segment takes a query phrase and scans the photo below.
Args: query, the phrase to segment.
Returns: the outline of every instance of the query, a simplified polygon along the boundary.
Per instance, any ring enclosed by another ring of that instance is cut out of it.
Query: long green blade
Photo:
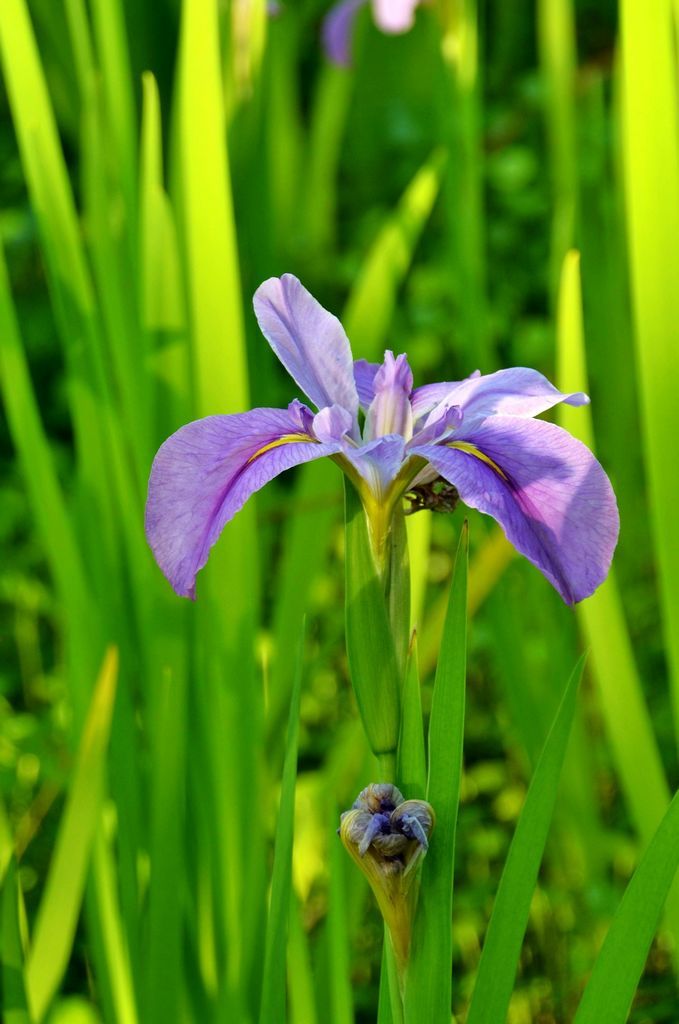
[[[104,788],[104,767],[118,671],[117,652],[110,648],[105,658],[94,692],[81,740],[68,797],[57,839],[53,857],[35,926],[33,940],[27,960],[26,985],[31,1012],[36,1021],[42,1020],[58,988],[71,952],[86,880],[91,848],[100,814]]]
[[[290,708],[275,844],[269,912],[267,924],[261,1001],[259,1018],[260,1024],[267,1024],[271,1021],[286,1021],[286,958],[285,954],[292,893],[292,859],[294,820],[294,810],[302,669],[303,639],[298,646],[296,671]]]
[[[356,354],[369,359],[382,358],[381,349],[392,319],[398,288],[412,262],[414,251],[439,192],[446,162],[445,150],[437,149],[417,172],[399,201],[399,205],[381,229],[364,261],[344,310],[343,322]]]
[[[2,982],[2,996],[0,1000],[0,1008],[3,1020],[8,1024],[31,1024],[26,996],[24,970],[24,952],[21,934],[20,919],[21,895],[16,864],[12,856],[7,867],[0,893],[0,936],[2,952],[0,968],[0,978]]]
[[[637,667],[614,571],[596,592],[578,607],[578,615],[591,650],[591,663],[598,686],[607,729],[617,770],[635,827],[643,842],[649,842],[668,806],[670,794]],[[570,251],[564,262],[560,289],[558,339],[558,384],[564,390],[587,389],[587,374],[582,317],[578,254]],[[575,409],[562,405],[559,410],[559,422],[591,448],[595,447],[589,408]],[[672,889],[667,908],[668,920],[675,936],[679,935],[679,889]]]
[[[429,1024],[450,1024],[451,1012],[452,936],[452,905],[455,841],[462,766],[466,664],[468,536],[466,523],[459,541],[444,633],[435,680],[429,729],[429,756],[427,798],[436,813],[436,825],[422,870],[421,885],[405,991],[405,1019],[408,1024],[426,1020]]]
[[[679,792],[673,799],[628,886],[609,930],[576,1014],[574,1024],[625,1024],[636,988],[639,982],[665,900],[679,865]]]
[[[629,257],[646,465],[649,479],[653,528],[659,573],[664,631],[670,666],[676,737],[679,741],[679,532],[676,510],[679,505],[679,474],[668,469],[676,464],[676,382],[679,377],[679,347],[676,343],[676,326],[679,321],[679,290],[676,286],[676,268],[679,257],[679,153],[676,43],[671,0],[650,0],[646,3],[624,0],[621,5],[622,55],[622,129]]]
[[[576,695],[584,663],[583,655],[572,673],[555,719],[536,767],[508,853],[485,940],[472,1000],[467,1018],[467,1024],[496,1024],[506,1018],[533,894],[555,804],[560,776],[576,705]]]

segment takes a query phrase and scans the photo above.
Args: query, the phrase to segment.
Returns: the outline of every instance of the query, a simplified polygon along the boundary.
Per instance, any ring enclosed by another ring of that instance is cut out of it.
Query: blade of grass
[[[80,743],[71,783],[44,892],[37,915],[31,947],[27,959],[26,984],[31,1014],[38,1022],[42,1020],[60,983],[70,955],[85,885],[92,844],[100,814],[104,788],[104,767],[118,671],[117,652],[112,647],[106,654],[95,689]]]
[[[409,184],[393,214],[389,216],[365,257],[345,306],[342,321],[356,355],[369,359],[382,358],[381,349],[392,319],[398,288],[412,262],[414,251],[439,192],[446,163],[446,152],[439,148],[434,151]]]
[[[97,918],[100,926],[107,969],[107,981],[110,986],[116,1021],[120,1024],[137,1024],[138,1020],[134,988],[124,925],[119,904],[116,865],[113,851],[100,822],[94,843],[92,867],[97,908]]]
[[[192,326],[197,411],[201,416],[217,412],[240,412],[248,407],[248,390],[239,274],[228,157],[225,138],[225,117],[221,71],[217,6],[210,0],[184,0],[182,7],[178,77],[178,150],[183,228]]]
[[[592,651],[592,663],[600,687],[604,711],[617,765],[634,820],[643,839],[650,840],[669,802],[669,792],[637,669],[613,570],[607,580],[592,597],[578,607],[578,613]],[[558,331],[558,383],[560,387],[576,387],[587,391],[588,385],[580,283],[579,254],[573,250],[565,257],[561,276]],[[558,413],[560,423],[594,451],[595,447],[590,411],[586,408],[575,410],[563,406]]]
[[[468,530],[465,522],[459,541],[450,592],[448,610],[433,692],[429,731],[427,799],[436,813],[436,824],[427,855],[424,860],[405,993],[405,1021],[409,1024],[425,1020],[430,1024],[450,1024],[452,995],[451,988],[452,960],[452,909],[454,858],[462,763],[466,666]]]
[[[87,669],[89,656],[84,653],[90,648],[98,630],[91,614],[93,608],[80,553],[55,469],[51,451],[42,424],[19,332],[9,288],[3,248],[0,244],[0,387],[13,442],[18,453],[25,482],[51,571],[70,622],[74,625],[72,641],[78,649],[74,654],[76,664],[83,658],[82,668]],[[81,711],[85,708],[88,683],[81,672],[76,670],[72,676],[76,704]]]
[[[575,110],[574,106],[576,58],[574,10],[571,0],[540,0],[538,7],[538,41],[545,88],[545,121],[549,144],[550,169],[554,206],[550,252],[550,291],[552,299],[556,299],[563,258],[573,243],[578,201],[578,184]]]
[[[401,710],[401,725],[398,749],[397,784],[406,799],[421,799],[426,790],[427,776],[426,759],[417,652],[417,637],[413,632],[404,681]]]
[[[144,1012],[144,1021],[163,1022],[171,1019],[182,999],[183,954],[182,933],[183,908],[181,899],[169,897],[183,876],[183,844],[185,813],[186,706],[185,681],[180,667],[179,671],[168,671],[154,680],[154,697],[151,724],[152,759],[151,764],[151,821],[149,849],[152,867],[149,900]]]
[[[328,831],[329,853],[328,861],[329,875],[328,910],[326,922],[327,957],[327,967],[330,976],[328,998],[330,1013],[330,1020],[335,1024],[353,1024],[354,1019],[353,1002],[349,971],[349,935],[347,918],[346,881],[345,872],[349,862],[336,831],[339,818],[335,804],[331,800],[329,808],[329,827]]]
[[[184,327],[185,319],[182,282],[173,211],[163,185],[162,135],[160,103],[156,79],[149,71],[142,76],[143,101],[140,179],[140,266],[142,278],[142,314],[144,326],[152,330],[176,331]],[[186,389],[186,379],[172,382]]]
[[[656,547],[666,651],[668,656],[676,736],[679,743],[679,537],[676,510],[679,505],[679,474],[667,470],[675,464],[676,392],[675,383],[679,376],[679,348],[676,343],[676,326],[679,321],[679,292],[674,271],[679,257],[679,138],[677,132],[679,109],[676,86],[676,56],[671,0],[653,0],[641,7],[632,0],[623,0],[621,7],[622,65],[622,126],[628,249],[639,374],[645,461],[649,480],[653,531]]]
[[[287,953],[289,1006],[290,1024],[317,1024],[318,1019],[314,996],[314,986],[309,944],[301,916],[301,907],[293,891],[292,896]]]
[[[91,0],[92,20],[95,40],[99,57],[108,124],[110,128],[109,144],[113,151],[111,164],[120,176],[122,189],[126,200],[126,215],[129,221],[128,237],[135,238],[137,159],[135,97],[126,37],[124,5],[120,0]],[[131,249],[129,253],[135,268],[134,253]]]
[[[574,1019],[574,1024],[625,1024],[660,916],[665,899],[675,877],[679,861],[679,792],[674,797],[628,886],[606,937]]]
[[[2,980],[2,996],[0,1003],[3,1021],[7,1024],[31,1024],[31,1018],[28,1011],[24,973],[25,969],[24,950],[21,934],[20,919],[21,893],[16,865],[13,857],[9,860],[0,891],[0,898],[2,954],[0,969],[0,976]]]
[[[443,16],[442,53],[445,72],[444,87],[440,92],[441,131],[448,144],[450,158],[447,164],[444,195],[448,240],[447,258],[452,272],[464,359],[468,365],[489,371],[492,358],[487,314],[485,242],[479,48],[479,6],[477,0],[458,0],[442,7]]]
[[[617,770],[633,822],[642,841],[649,842],[669,804],[670,793],[638,672],[614,571],[597,592],[578,607],[578,616],[591,650],[591,658]],[[587,373],[582,314],[578,253],[571,251],[565,259],[561,279],[558,333],[558,387],[587,390]],[[591,448],[595,449],[590,410],[586,407],[576,410],[563,406],[559,410],[559,422]],[[679,886],[674,886],[668,899],[667,918],[674,936],[679,936]]]
[[[295,679],[291,699],[274,851],[269,912],[267,921],[264,964],[262,979],[262,993],[259,1017],[260,1024],[267,1024],[271,1021],[285,1021],[286,987],[285,981],[286,961],[284,953],[286,948],[292,889],[292,857],[294,822],[294,809],[299,723],[299,713],[302,673],[303,643],[303,631],[297,650]]]
[[[467,1018],[467,1024],[495,1024],[506,1019],[533,894],[556,800],[561,772],[575,711],[577,692],[584,664],[584,654],[573,671],[535,770],[509,849],[485,939],[472,999]]]

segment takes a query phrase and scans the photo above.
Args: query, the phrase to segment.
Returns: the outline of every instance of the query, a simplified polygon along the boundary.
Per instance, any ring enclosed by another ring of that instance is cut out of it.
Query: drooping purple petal
[[[590,595],[607,576],[618,535],[619,519],[615,497],[606,474],[590,451],[564,430],[548,422],[502,415],[487,420],[472,432],[465,435],[466,421],[459,436],[444,444],[415,447],[412,451],[427,458],[441,476],[457,488],[463,502],[497,519],[512,544],[543,572],[569,605]],[[467,450],[449,447],[461,443]]]
[[[354,377],[360,405],[363,410],[367,411],[375,395],[375,385],[374,381],[381,364],[377,363],[371,363],[363,359],[359,359],[354,362]]]
[[[368,2],[368,0],[339,0],[331,9],[323,21],[322,36],[323,44],[328,59],[335,64],[345,67],[351,65],[352,47],[352,36],[354,21],[358,10]]]
[[[178,594],[195,597],[195,575],[206,563],[211,546],[216,542],[224,526],[239,510],[251,495],[274,477],[290,467],[339,451],[339,443],[318,443],[303,428],[311,422],[311,413],[297,402],[287,410],[257,409],[237,415],[214,415],[185,425],[164,442],[156,455],[151,472],[145,518],[146,536],[160,567]]]
[[[355,418],[358,411],[358,397],[354,380],[352,356],[348,339],[338,319],[322,307],[294,275],[286,274],[279,278],[270,278],[257,289],[254,298],[254,308],[261,329],[276,354],[298,385],[319,409],[336,404],[342,406]]]
[[[473,377],[452,386],[444,400],[447,404],[462,406],[465,431],[491,415],[499,414],[520,417],[533,417],[561,402],[576,406],[586,404],[590,401],[584,393],[563,394],[536,370],[521,367],[497,371],[491,374]]]
[[[385,493],[402,466],[405,453],[405,441],[401,435],[386,435],[359,447],[344,444],[343,455],[349,461],[368,484],[374,495],[379,498]]]
[[[373,7],[375,23],[384,33],[397,34],[407,32],[412,26],[414,22],[414,12],[420,0],[373,0]]]

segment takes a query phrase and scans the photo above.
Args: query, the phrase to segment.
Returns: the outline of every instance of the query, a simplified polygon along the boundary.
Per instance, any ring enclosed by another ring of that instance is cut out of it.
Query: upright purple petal
[[[373,0],[374,19],[377,26],[385,33],[398,34],[407,32],[412,26],[414,22],[414,12],[420,0]]]
[[[414,447],[412,451],[427,458],[441,476],[456,487],[463,502],[496,519],[513,545],[543,572],[569,605],[588,597],[607,576],[618,535],[619,519],[615,497],[608,478],[590,451],[564,430],[548,422],[504,415],[489,418],[473,432],[442,444]]]
[[[375,377],[382,364],[376,363],[371,363],[363,359],[359,359],[354,362],[354,378],[361,408],[367,411],[375,395]]]
[[[161,446],[152,465],[145,518],[146,536],[160,567],[179,595],[195,597],[195,575],[206,563],[211,546],[216,542],[224,526],[239,510],[251,495],[278,474],[291,467],[339,451],[339,443],[319,443],[303,428],[311,422],[310,412],[295,402],[288,410],[256,409],[242,414],[210,416],[183,426]]]
[[[582,393],[563,394],[536,370],[518,367],[498,371],[492,374],[473,377],[452,386],[443,399],[447,404],[461,406],[464,416],[465,430],[490,416],[498,414],[522,417],[533,417],[561,402],[576,406],[587,404],[590,399]]]
[[[368,2],[368,0],[342,0],[335,4],[324,19],[322,31],[323,45],[328,59],[335,64],[345,67],[351,65],[352,47],[352,37],[354,21],[358,10]]]
[[[358,397],[354,380],[352,356],[348,339],[338,319],[323,308],[293,275],[286,274],[279,278],[270,278],[257,289],[254,298],[254,308],[261,329],[277,356],[298,385],[319,409],[336,404],[342,406],[355,418],[358,411]]]
[[[408,440],[412,437],[413,420],[410,399],[413,381],[412,373],[406,356],[402,354],[394,358],[392,351],[386,351],[383,362],[375,376],[373,384],[375,396],[367,412],[364,433],[365,440],[392,434],[399,434]]]

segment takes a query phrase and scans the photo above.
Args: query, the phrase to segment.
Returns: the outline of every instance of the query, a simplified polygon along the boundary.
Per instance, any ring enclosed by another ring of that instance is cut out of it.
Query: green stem
[[[397,752],[394,750],[387,752],[379,753],[377,756],[379,775],[379,782],[396,783],[396,774]]]

